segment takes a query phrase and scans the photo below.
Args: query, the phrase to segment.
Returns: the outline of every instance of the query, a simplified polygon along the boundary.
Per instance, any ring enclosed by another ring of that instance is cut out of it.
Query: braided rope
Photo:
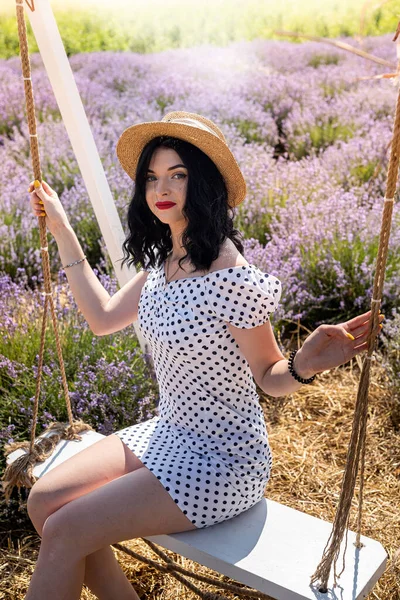
[[[36,481],[32,473],[33,465],[45,456],[47,452],[51,453],[61,437],[69,439],[81,439],[77,432],[92,428],[82,422],[73,422],[72,413],[51,287],[51,277],[48,253],[46,225],[43,217],[38,216],[45,289],[45,297],[40,346],[38,371],[29,452],[12,463],[6,470],[3,478],[6,482],[3,486],[8,501],[12,489],[15,485],[29,487]],[[387,189],[383,210],[380,239],[377,259],[367,343],[367,355],[364,361],[358,391],[352,431],[343,478],[341,494],[332,531],[326,546],[320,563],[311,579],[312,583],[320,580],[320,591],[327,591],[327,584],[331,567],[334,561],[334,583],[342,572],[337,574],[336,565],[344,532],[347,531],[350,509],[359,467],[361,477],[356,545],[360,547],[361,518],[363,497],[363,482],[370,368],[376,337],[373,332],[377,327],[379,319],[378,314],[382,296],[390,233],[394,198],[398,174],[400,154],[400,92],[397,103],[390,162],[387,179]],[[50,307],[69,421],[69,425],[54,423],[47,430],[54,429],[54,435],[35,443],[35,437],[43,360],[48,304]],[[19,39],[26,103],[34,178],[41,181],[41,171],[33,92],[25,22],[23,10],[24,3],[16,0]],[[112,544],[118,549],[160,570],[171,574],[204,600],[227,600],[222,596],[209,592],[203,592],[178,573],[180,572],[204,582],[217,585],[237,594],[266,599],[270,597],[256,591],[248,590],[190,572],[178,565],[147,540],[143,540],[167,562],[166,566],[161,565],[130,550],[119,544]],[[6,449],[7,454],[19,447],[26,448],[27,442],[10,444]],[[25,0],[31,11],[35,10],[33,0],[31,4]]]
[[[61,439],[74,439],[81,440],[80,432],[93,428],[82,421],[74,421],[71,406],[68,387],[59,334],[56,314],[51,287],[51,276],[46,225],[44,217],[38,217],[45,295],[41,333],[38,368],[29,449],[26,442],[17,442],[5,446],[4,451],[6,456],[17,449],[23,449],[27,452],[7,466],[2,478],[2,486],[7,503],[10,498],[12,490],[15,486],[31,487],[37,479],[32,472],[37,461],[41,462],[51,455],[54,448]],[[51,444],[44,440],[35,441],[43,363],[48,308],[49,306],[55,335],[56,345],[61,372],[62,382],[68,416],[68,424],[53,423],[53,433],[57,433],[58,437],[54,435],[51,440]],[[20,50],[30,142],[30,147],[34,178],[40,181],[42,177],[40,161],[33,90],[23,2],[17,0],[16,5]],[[27,3],[30,9],[34,11],[33,1],[31,5]]]
[[[379,243],[371,304],[371,313],[369,323],[369,331],[367,341],[367,354],[363,363],[358,389],[350,442],[348,449],[340,496],[331,533],[324,550],[322,558],[315,572],[311,578],[311,583],[318,583],[319,591],[325,594],[328,590],[328,581],[332,563],[334,567],[334,586],[344,569],[344,558],[347,545],[347,533],[352,499],[358,474],[360,475],[360,481],[358,505],[356,547],[361,548],[361,528],[364,482],[366,441],[369,385],[370,381],[370,369],[377,333],[373,333],[377,328],[379,321],[379,311],[382,299],[384,281],[392,219],[392,214],[399,170],[400,152],[400,88],[396,105],[390,157],[383,208]],[[345,532],[346,536],[342,570],[337,574],[336,566],[339,556],[341,543]]]
[[[35,399],[33,412],[30,442],[20,442],[9,444],[5,450],[7,455],[20,447],[29,451],[9,465],[5,471],[3,478],[3,490],[8,501],[14,486],[31,487],[36,479],[33,474],[33,468],[37,462],[41,462],[51,455],[60,439],[81,439],[77,432],[93,428],[82,422],[73,422],[73,418],[64,364],[51,288],[51,276],[48,250],[45,217],[38,217],[45,291],[43,293],[45,297],[44,304]],[[51,432],[50,436],[35,440],[35,433],[37,420],[44,351],[47,314],[49,304],[56,338],[57,351],[61,369],[64,394],[68,412],[69,426],[53,422],[46,431]],[[210,591],[204,592],[180,574],[184,574],[200,581],[221,587],[239,595],[266,600],[271,600],[270,597],[255,590],[249,590],[214,579],[196,574],[181,567],[155,546],[152,542],[142,539],[149,546],[166,562],[165,566],[140,555],[119,544],[113,544],[114,547],[145,563],[171,575],[204,600],[229,600],[225,597]],[[33,92],[25,22],[22,2],[16,0],[20,48],[30,140],[30,146],[35,180],[41,181],[41,170]],[[35,11],[33,1],[31,5],[25,0],[31,10]]]

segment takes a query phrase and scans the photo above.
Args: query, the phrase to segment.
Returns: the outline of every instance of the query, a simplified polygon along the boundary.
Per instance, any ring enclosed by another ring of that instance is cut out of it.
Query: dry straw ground
[[[273,475],[265,493],[272,499],[326,520],[332,521],[338,500],[360,370],[360,360],[357,356],[349,365],[320,375],[312,385],[303,387],[299,392],[285,398],[262,398],[274,457]],[[364,508],[363,533],[381,542],[389,554],[388,567],[367,600],[400,600],[400,418],[399,399],[392,389],[383,361],[376,355],[377,360],[372,363]],[[38,553],[40,540],[33,532],[23,529],[13,532],[1,531],[0,570],[0,600],[18,600],[24,598]],[[155,570],[116,551],[125,572],[143,600],[194,600],[198,597],[187,591],[174,578],[159,573]],[[171,553],[167,553],[183,566],[209,576],[219,576],[208,569]],[[124,544],[145,556],[155,559],[150,549],[139,539]],[[357,500],[355,497],[350,524],[351,529],[355,527]],[[81,599],[93,600],[94,596],[85,588]],[[239,597],[225,592],[226,597],[234,599]]]

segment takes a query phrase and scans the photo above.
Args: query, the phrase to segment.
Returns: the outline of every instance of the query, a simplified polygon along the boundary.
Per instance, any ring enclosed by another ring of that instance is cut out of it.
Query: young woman
[[[269,319],[281,297],[281,281],[246,261],[239,232],[233,228],[234,208],[245,198],[246,188],[243,176],[219,128],[209,120],[193,113],[173,112],[160,121],[134,125],[123,132],[117,144],[117,154],[123,168],[136,184],[128,212],[129,235],[124,244],[124,260],[143,268],[111,298],[90,268],[55,191],[43,181],[41,187],[30,186],[32,209],[36,215],[45,214],[47,227],[55,238],[73,295],[94,334],[105,335],[118,331],[138,319],[140,329],[150,344],[160,391],[159,415],[145,422],[131,425],[92,445],[39,479],[30,492],[27,511],[42,540],[37,564],[27,595],[27,599],[78,599],[84,582],[99,599],[139,599],[116,561],[110,544],[139,537],[177,532],[210,526],[238,515],[262,499],[271,468],[271,456],[263,414],[253,379],[270,396],[281,396],[292,393],[315,378],[315,374],[343,364],[366,349],[369,312],[338,325],[321,325],[306,339],[301,349],[286,360],[277,345]]]

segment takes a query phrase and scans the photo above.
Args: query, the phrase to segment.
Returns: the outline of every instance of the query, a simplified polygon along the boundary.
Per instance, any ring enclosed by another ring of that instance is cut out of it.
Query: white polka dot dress
[[[236,516],[262,499],[271,468],[271,455],[264,417],[250,368],[226,323],[242,328],[251,328],[264,324],[276,308],[281,296],[281,284],[279,280],[251,265],[221,269],[203,276],[174,280],[165,285],[164,263],[158,268],[151,269],[141,292],[138,314],[138,326],[151,348],[160,394],[157,417],[115,432],[122,440],[156,476],[183,512],[197,528],[203,528]]]

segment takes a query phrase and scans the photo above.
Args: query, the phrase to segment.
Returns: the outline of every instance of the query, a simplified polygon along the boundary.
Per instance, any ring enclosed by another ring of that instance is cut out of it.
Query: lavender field
[[[119,165],[114,148],[122,131],[133,123],[160,118],[171,109],[197,112],[214,120],[221,127],[243,171],[248,187],[247,197],[236,213],[236,225],[245,235],[245,259],[283,281],[282,303],[274,317],[274,327],[284,341],[298,321],[310,331],[323,322],[340,322],[369,309],[378,241],[397,88],[390,79],[359,79],[388,72],[388,68],[325,45],[312,43],[296,44],[276,40],[235,43],[225,48],[207,47],[173,50],[151,55],[111,52],[72,55],[70,61],[124,228],[125,215],[132,192],[132,182]],[[3,399],[0,408],[0,442],[25,436],[31,414],[43,307],[41,261],[37,220],[31,213],[27,191],[32,174],[19,56],[0,61],[0,161],[2,172],[0,192],[0,303],[1,307],[0,382]],[[80,314],[65,284],[55,243],[49,234],[50,258],[64,354],[74,410],[104,434],[154,413],[157,402],[157,389],[143,360],[132,327],[106,338],[94,337]],[[117,289],[116,279],[107,262],[101,235],[39,54],[32,55],[31,60],[43,178],[56,189],[90,263],[111,294]],[[399,366],[400,322],[398,313],[400,281],[400,213],[395,203],[382,309],[386,316],[385,332],[379,344],[394,358],[391,364],[394,375]],[[47,336],[47,353],[42,395],[47,410],[39,425],[64,416],[61,378],[54,350],[54,337],[50,326]],[[395,46],[390,35],[364,39],[364,50],[395,63]]]

